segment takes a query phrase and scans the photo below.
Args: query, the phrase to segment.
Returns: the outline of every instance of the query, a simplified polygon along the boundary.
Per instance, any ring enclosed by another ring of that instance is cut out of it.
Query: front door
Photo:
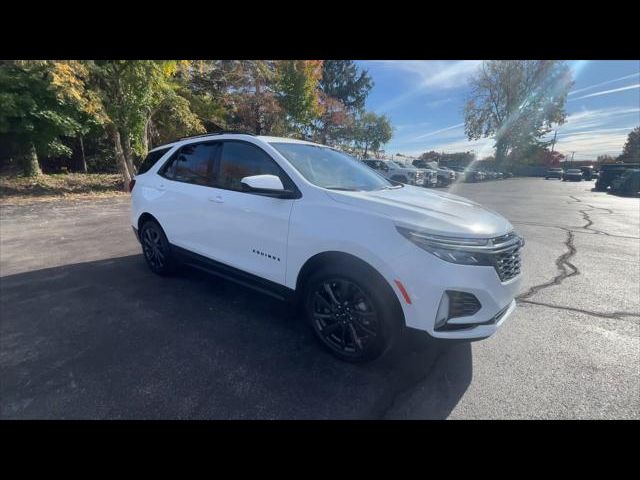
[[[287,244],[290,214],[294,200],[278,198],[244,191],[241,179],[248,176],[264,174],[278,175],[286,187],[292,187],[292,181],[269,155],[259,147],[247,141],[223,141],[222,149],[219,158],[212,204],[204,221],[216,227],[208,246],[207,256],[213,259],[242,270],[281,284],[285,283]]]

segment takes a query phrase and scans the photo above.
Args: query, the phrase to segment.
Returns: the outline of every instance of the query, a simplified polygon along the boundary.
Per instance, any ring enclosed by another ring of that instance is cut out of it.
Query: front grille
[[[473,315],[479,311],[481,307],[481,305],[477,298],[472,294],[466,292],[456,291],[446,291],[449,298],[449,310],[448,319]]]
[[[495,255],[495,268],[502,282],[507,281],[521,273],[520,245],[516,245],[516,246],[508,250]]]

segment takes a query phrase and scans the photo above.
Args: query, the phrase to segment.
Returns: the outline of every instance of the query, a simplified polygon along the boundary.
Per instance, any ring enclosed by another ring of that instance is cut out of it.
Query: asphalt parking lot
[[[319,347],[308,328],[280,301],[189,269],[172,278],[159,278],[148,271],[128,222],[128,198],[0,206],[0,418],[246,419],[497,418],[640,418],[640,200],[591,191],[594,182],[568,183],[532,178],[456,185],[449,190],[475,200],[505,215],[526,239],[524,255],[524,283],[517,310],[496,335],[482,342],[451,344],[436,343],[419,334],[408,335],[400,352],[368,365],[352,365],[338,361]]]

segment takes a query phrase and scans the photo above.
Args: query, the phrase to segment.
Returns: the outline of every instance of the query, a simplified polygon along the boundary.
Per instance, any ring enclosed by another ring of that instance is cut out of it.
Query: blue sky
[[[436,61],[378,60],[357,62],[359,66],[368,70],[375,84],[367,99],[366,108],[380,114],[385,113],[390,117],[394,128],[394,138],[384,147],[387,154],[417,155],[429,150],[450,152],[472,150],[481,158],[493,153],[493,141],[489,139],[468,142],[464,134],[462,111],[468,91],[468,79],[482,61]],[[640,61],[580,61],[567,61],[573,72],[574,85],[566,103],[567,122],[558,128],[556,150],[568,155],[575,150],[575,160],[592,159],[601,154],[616,155],[620,153],[629,131],[640,124]]]

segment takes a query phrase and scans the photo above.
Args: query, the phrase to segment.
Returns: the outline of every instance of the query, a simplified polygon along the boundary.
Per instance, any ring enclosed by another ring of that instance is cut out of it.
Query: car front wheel
[[[358,268],[347,268],[343,266],[323,267],[310,276],[306,284],[304,299],[305,315],[320,342],[333,354],[343,360],[354,362],[371,361],[385,353],[391,345],[392,339],[398,332],[398,324],[394,314],[391,301],[385,299],[385,292],[381,292],[381,287],[372,277],[369,272],[362,271]]]

